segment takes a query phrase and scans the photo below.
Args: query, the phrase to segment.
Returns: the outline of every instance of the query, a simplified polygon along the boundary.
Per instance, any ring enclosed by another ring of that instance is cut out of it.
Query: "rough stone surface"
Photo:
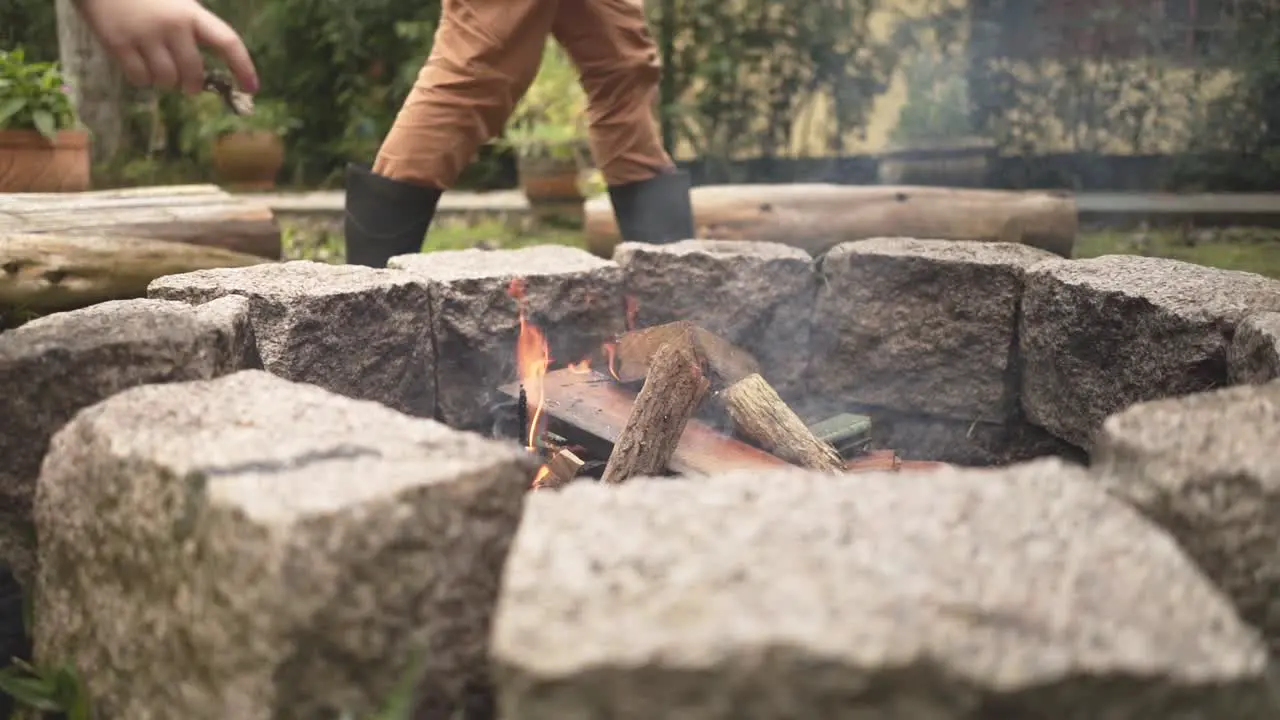
[[[509,560],[494,625],[495,677],[503,720],[609,717],[617,720],[872,717],[951,719],[1016,718],[1131,720],[1138,718],[1272,718],[1279,709],[1266,684],[1263,644],[1169,538],[1084,475],[1053,460],[995,471],[942,470],[912,479],[882,474],[837,478],[800,472],[734,474],[708,482],[634,481],[617,489],[577,483],[556,496],[531,495]]]
[[[0,335],[0,417],[3,421],[0,443],[0,513],[22,520],[28,518],[39,469],[51,436],[78,411],[127,388],[152,383],[206,379],[258,365],[245,299],[231,298],[195,307],[180,303],[151,300],[111,301],[79,310],[47,316]]]
[[[1064,439],[1087,449],[1104,418],[1137,402],[1187,394],[1225,385],[1229,380],[1227,351],[1238,323],[1249,313],[1280,308],[1280,282],[1249,273],[1220,270],[1166,259],[1135,256],[1108,256],[1089,260],[1049,263],[1034,269],[1028,276],[1020,333],[1022,369],[1022,403],[1030,420]]]
[[[1017,365],[1014,358],[1019,304],[1027,268],[1056,256],[1025,245],[886,238],[842,244],[828,252],[821,265],[821,276],[813,324],[812,357],[809,372],[809,390],[819,396],[944,417],[1002,423],[1017,409]]]
[[[159,278],[148,287],[149,297],[197,303],[228,295],[244,296],[250,300],[252,321],[265,370],[289,380],[309,383],[351,398],[373,400],[415,415],[430,416],[434,408],[433,366],[428,293],[425,285],[402,273],[357,266],[342,266],[303,261],[227,269],[205,270]]]
[[[1105,421],[1093,453],[1095,466],[1108,475],[1108,484],[1172,532],[1212,579],[1232,598],[1244,618],[1262,630],[1274,653],[1280,649],[1280,504],[1280,382],[1259,386],[1240,386],[1207,393],[1140,404]]]
[[[805,251],[780,244],[734,241],[691,240],[662,245],[623,243],[616,248],[613,259],[623,268],[626,293],[637,302],[637,327],[646,327],[679,320],[689,320],[752,353],[760,361],[763,374],[783,395],[794,395],[802,391],[807,363],[810,325],[817,279],[813,260]]]
[[[554,362],[576,362],[599,349],[600,345],[625,327],[621,291],[621,272],[617,265],[578,249],[558,245],[499,251],[467,250],[398,256],[388,265],[430,285],[433,334],[436,356],[437,416],[455,428],[487,429],[494,421],[494,408],[501,399],[496,387],[517,380],[516,345],[519,334],[519,306],[510,293],[513,280],[523,280],[528,319],[545,333]]]
[[[1232,384],[1259,384],[1280,378],[1280,312],[1267,312],[1248,316],[1238,326],[1228,353],[1229,374]]]
[[[101,717],[140,719],[271,720],[286,718],[371,717],[414,663],[425,663],[423,719],[452,718],[466,691],[482,687],[488,630],[502,565],[517,525],[532,468],[521,449],[393,411],[377,403],[354,400],[250,370],[212,381],[144,387],[126,391],[83,412],[54,438],[40,481],[35,516],[40,538],[36,654],[50,663],[74,662],[86,678]]]

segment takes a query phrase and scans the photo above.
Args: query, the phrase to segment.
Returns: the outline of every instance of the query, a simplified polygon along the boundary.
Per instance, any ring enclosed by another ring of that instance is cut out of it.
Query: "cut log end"
[[[706,375],[704,359],[699,352],[690,332],[684,332],[673,337],[656,351],[648,368],[645,384],[636,397],[632,410],[607,463],[602,479],[607,484],[619,484],[638,475],[656,475],[666,470],[688,422],[709,390],[710,382]]]
[[[574,480],[586,462],[569,450],[561,449],[555,453],[535,479],[532,490],[549,490],[558,489],[568,484]]]

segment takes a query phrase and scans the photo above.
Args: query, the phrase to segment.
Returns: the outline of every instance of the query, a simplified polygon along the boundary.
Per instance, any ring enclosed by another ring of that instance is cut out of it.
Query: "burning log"
[[[546,489],[557,489],[573,481],[586,463],[569,449],[561,449],[554,454],[551,459],[545,466],[545,472],[540,472],[533,484],[533,490]]]
[[[617,380],[627,382],[648,375],[647,388],[660,351],[676,343],[689,345],[705,363],[718,385],[725,389],[718,394],[740,434],[786,462],[813,469],[836,471],[842,469],[842,461],[835,449],[815,436],[762,376],[757,362],[752,355],[714,334],[687,321],[678,321],[622,334],[614,346],[612,367]]]
[[[689,420],[711,386],[704,370],[704,362],[691,332],[683,332],[664,344],[653,354],[644,385],[637,396],[627,421],[615,444],[602,478],[605,483],[619,484],[636,475],[654,475],[666,470]]]
[[[688,321],[677,321],[625,333],[611,346],[610,369],[615,378],[624,383],[631,383],[645,378],[654,357],[661,347],[672,341],[690,342],[715,376],[725,383],[730,383],[760,371],[760,366],[752,355],[714,334]],[[689,340],[679,340],[689,335]]]
[[[818,439],[761,375],[753,373],[729,385],[720,393],[731,419],[738,431],[781,459],[805,468],[835,472],[845,469],[843,460],[832,446]]]
[[[568,368],[548,372],[543,383],[546,401],[546,416],[568,440],[579,444],[594,457],[608,457],[634,406],[635,395],[608,377],[595,371],[579,372]],[[688,475],[706,475],[734,470],[756,470],[778,468],[787,464],[771,454],[723,434],[697,419],[691,419],[669,464],[670,471]],[[514,400],[518,397],[519,387],[516,382],[500,387],[500,392]]]

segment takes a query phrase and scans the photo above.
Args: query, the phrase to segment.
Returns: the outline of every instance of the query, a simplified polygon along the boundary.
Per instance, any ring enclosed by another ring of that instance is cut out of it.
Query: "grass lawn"
[[[1280,278],[1280,229],[1234,227],[1206,230],[1157,229],[1142,231],[1096,230],[1082,233],[1076,244],[1076,258],[1087,258],[1113,254],[1136,254],[1171,258],[1219,268],[1248,271]],[[493,249],[523,247],[542,244],[584,245],[580,231],[562,228],[542,228],[530,229],[497,220],[486,220],[473,225],[458,221],[440,223],[431,229],[423,246],[424,251],[459,249],[478,247]],[[331,262],[341,257],[341,236],[338,228],[299,221],[285,220],[284,225],[286,256],[291,259],[312,259]]]
[[[1105,230],[1082,233],[1076,244],[1075,257],[1086,258],[1112,254],[1135,254],[1171,258],[1208,266],[1226,269],[1248,271],[1280,279],[1280,229],[1234,227],[1206,230],[1159,229],[1146,231],[1123,231]]]

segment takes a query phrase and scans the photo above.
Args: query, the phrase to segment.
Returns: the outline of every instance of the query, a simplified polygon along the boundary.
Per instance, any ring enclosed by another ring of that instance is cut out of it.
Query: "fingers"
[[[178,85],[184,92],[191,94],[199,92],[203,89],[204,81],[204,61],[197,47],[194,30],[189,28],[184,31],[169,37],[167,43],[168,50],[176,67],[178,78]]]
[[[178,83],[178,69],[170,53],[168,46],[162,43],[150,43],[140,48],[140,54],[146,61],[150,76],[151,84],[158,88],[166,90],[175,88]]]
[[[151,74],[147,64],[140,52],[131,47],[114,49],[119,64],[127,79],[136,86],[145,87],[151,83]]]
[[[228,25],[215,15],[201,8],[194,27],[196,41],[214,49],[223,59],[234,76],[241,89],[251,94],[258,92],[259,86],[255,67],[246,47],[237,33]]]

